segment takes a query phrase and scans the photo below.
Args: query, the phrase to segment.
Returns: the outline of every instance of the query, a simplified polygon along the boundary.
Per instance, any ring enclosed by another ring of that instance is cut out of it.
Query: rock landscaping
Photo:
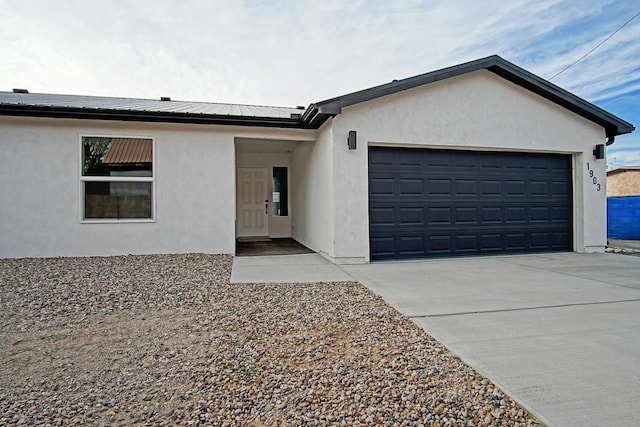
[[[631,248],[615,246],[607,246],[606,248],[606,252],[608,253],[612,253],[626,255],[640,256],[640,249]]]
[[[0,260],[0,425],[175,425],[230,426],[533,426],[539,423],[504,393],[365,287],[355,282],[294,284],[229,285],[232,257],[219,255],[188,254],[139,256]]]

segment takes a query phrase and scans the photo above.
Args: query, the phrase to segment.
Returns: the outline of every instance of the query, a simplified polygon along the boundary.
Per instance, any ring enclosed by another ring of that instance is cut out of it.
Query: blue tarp
[[[611,197],[607,198],[607,230],[608,238],[630,240],[640,240],[640,196],[629,196],[625,197]]]

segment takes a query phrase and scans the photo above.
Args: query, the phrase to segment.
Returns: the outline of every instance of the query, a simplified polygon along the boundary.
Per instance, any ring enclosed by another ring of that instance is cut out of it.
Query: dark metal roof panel
[[[292,113],[300,113],[300,109],[284,107],[212,103],[179,101],[163,101],[159,100],[67,95],[0,92],[0,106],[45,107],[63,109],[81,109],[129,111],[190,114],[223,115],[242,117],[289,118]]]
[[[296,108],[193,102],[83,96],[0,92],[0,115],[28,117],[44,117],[147,122],[183,123],[270,127],[285,128],[304,128],[301,118],[292,114],[299,115],[300,110]]]

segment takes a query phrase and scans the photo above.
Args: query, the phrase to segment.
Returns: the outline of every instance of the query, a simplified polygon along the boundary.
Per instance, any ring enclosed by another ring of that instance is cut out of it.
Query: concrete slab
[[[463,259],[347,266],[341,267],[377,293],[478,370],[549,425],[558,426],[623,426],[640,425],[640,293],[640,258],[622,255],[569,253],[545,255]]]
[[[231,279],[231,283],[298,283],[344,281],[353,280],[350,276],[335,265],[316,253],[310,254],[287,255],[269,256],[247,256],[234,258]]]
[[[367,265],[355,265],[341,266],[344,270],[382,296],[391,304],[408,316],[434,315],[529,308],[590,303],[608,301],[622,301],[639,297],[636,288],[640,274],[640,258],[632,257],[628,260],[618,261],[621,255],[605,254],[577,254],[567,253],[558,255],[451,259],[413,262],[379,263]]]

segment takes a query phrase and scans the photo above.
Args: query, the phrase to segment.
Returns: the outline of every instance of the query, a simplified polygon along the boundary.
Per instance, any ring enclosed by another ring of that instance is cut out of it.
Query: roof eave
[[[7,116],[82,119],[163,123],[180,123],[214,125],[228,125],[289,128],[302,128],[302,119],[268,117],[201,114],[166,112],[155,112],[128,110],[96,109],[88,108],[68,108],[7,104],[0,104],[0,115]]]
[[[631,123],[627,122],[587,101],[499,57],[497,57],[496,64],[492,66],[484,67],[489,71],[506,79],[573,112],[598,124],[605,129],[607,137],[616,136],[633,132],[635,128]]]
[[[598,124],[604,128],[608,137],[629,133],[636,129],[633,125],[541,78],[505,60],[499,56],[495,55],[416,76],[392,82],[323,101],[312,105],[317,112],[323,109],[333,111],[333,115],[340,114],[343,108],[353,105],[421,86],[483,69],[487,70],[527,89],[561,106]],[[316,124],[320,121],[321,117],[317,117]]]

